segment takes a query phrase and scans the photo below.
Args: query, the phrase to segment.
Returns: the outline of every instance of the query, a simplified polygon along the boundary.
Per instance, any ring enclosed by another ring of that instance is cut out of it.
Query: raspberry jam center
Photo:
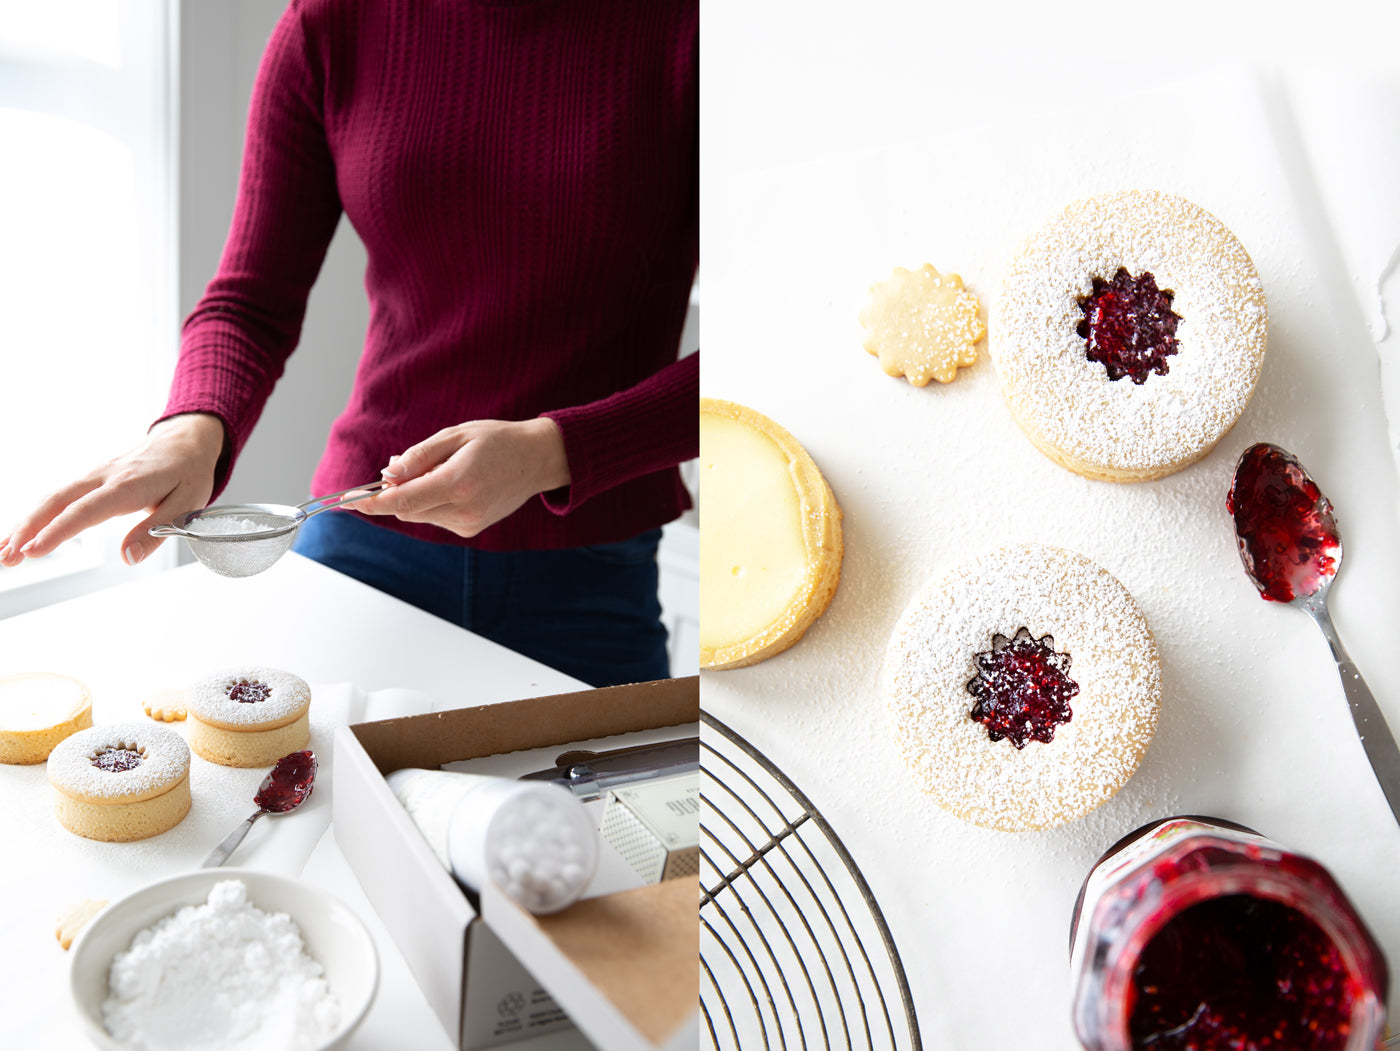
[[[1239,461],[1226,504],[1234,520],[1240,554],[1248,575],[1266,600],[1284,602],[1314,594],[1337,573],[1342,546],[1330,503],[1296,458],[1274,444],[1258,443],[1246,450]]]
[[[1149,1048],[1154,1051],[1250,1049],[1288,1051],[1329,1051],[1346,1047],[1357,988],[1336,947],[1317,924],[1298,910],[1274,900],[1238,894],[1210,899],[1181,911],[1151,938],[1138,959],[1134,973],[1129,1028],[1133,1048]]]
[[[270,697],[272,690],[271,686],[260,681],[242,681],[234,683],[227,688],[229,698],[240,703],[253,703],[265,701]]]
[[[1109,282],[1094,276],[1090,294],[1077,299],[1084,316],[1075,329],[1086,341],[1087,360],[1103,363],[1111,381],[1130,377],[1135,384],[1143,384],[1151,373],[1165,375],[1169,370],[1166,358],[1177,353],[1176,329],[1182,318],[1171,309],[1174,292],[1158,288],[1154,275],[1146,270],[1134,278],[1125,267],[1119,267]]]
[[[91,765],[107,772],[123,772],[131,770],[139,766],[143,761],[143,756],[136,750],[126,747],[112,747],[103,750],[91,758]]]
[[[991,741],[1008,738],[1019,750],[1031,739],[1046,743],[1053,741],[1056,726],[1068,722],[1072,714],[1069,702],[1079,691],[1079,686],[1068,676],[1071,660],[1070,654],[1055,652],[1053,638],[1050,634],[1034,639],[1027,628],[1021,627],[1013,638],[994,634],[992,649],[975,655],[979,674],[967,683],[967,690],[977,699],[970,713],[972,719],[985,725]]]

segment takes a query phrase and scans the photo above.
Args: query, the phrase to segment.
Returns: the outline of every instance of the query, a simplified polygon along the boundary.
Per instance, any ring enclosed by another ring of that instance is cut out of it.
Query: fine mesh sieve
[[[290,548],[300,523],[310,516],[370,496],[390,483],[377,481],[294,506],[273,504],[235,504],[214,506],[180,516],[168,525],[153,527],[147,531],[154,537],[182,537],[198,560],[213,571],[227,577],[251,576],[268,569]]]

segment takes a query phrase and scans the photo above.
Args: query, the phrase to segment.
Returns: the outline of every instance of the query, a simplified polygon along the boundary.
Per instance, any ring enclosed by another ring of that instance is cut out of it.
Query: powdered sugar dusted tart
[[[810,456],[789,432],[763,414],[731,402],[703,397],[700,408],[700,501],[705,508],[701,524],[700,589],[700,667],[708,669],[735,668],[759,662],[792,646],[828,607],[838,585],[843,554],[842,515],[833,493]]]
[[[309,740],[309,709],[312,699],[309,685],[299,676],[282,670],[259,665],[226,670],[200,679],[189,688],[186,696],[190,746],[199,756],[224,766],[251,767],[270,765],[285,754],[304,748]]]
[[[154,836],[178,825],[192,806],[189,782],[190,751],[183,738],[173,731],[147,723],[119,723],[88,728],[71,735],[54,748],[48,762],[48,777],[55,790],[55,816],[66,829],[86,838],[111,842],[125,842]]]
[[[1235,423],[1251,395],[1263,363],[1267,339],[1267,308],[1259,276],[1244,247],[1216,216],[1180,197],[1148,189],[1097,195],[1072,203],[1029,237],[1008,266],[990,321],[989,348],[1011,413],[1036,447],[1062,465],[1088,477],[1116,481],[1139,481],[1165,476],[1202,458]]]
[[[1050,828],[1074,820],[1107,801],[1133,774],[1155,731],[1160,706],[1161,672],[1156,642],[1136,601],[1109,572],[1083,556],[1057,547],[1025,544],[992,551],[944,573],[915,598],[898,621],[887,650],[882,685],[898,748],[917,781],[941,807],[974,824],[1009,831]]]
[[[57,744],[70,735],[92,725],[92,699],[88,687],[78,680],[58,674],[39,672],[0,677],[0,764],[32,765],[44,762]]]

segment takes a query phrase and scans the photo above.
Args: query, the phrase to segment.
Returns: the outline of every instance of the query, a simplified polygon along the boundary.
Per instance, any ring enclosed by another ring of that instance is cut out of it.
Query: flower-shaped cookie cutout
[[[918,272],[897,266],[890,279],[871,287],[869,303],[858,319],[868,333],[863,345],[870,354],[877,356],[886,375],[906,377],[913,385],[923,387],[933,379],[945,384],[956,378],[958,368],[976,364],[978,343],[986,333],[976,296],[965,288],[959,274],[943,274],[927,263]]]

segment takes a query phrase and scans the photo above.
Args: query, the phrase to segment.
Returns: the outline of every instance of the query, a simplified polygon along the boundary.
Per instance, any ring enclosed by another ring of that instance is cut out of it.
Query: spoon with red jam
[[[253,800],[259,809],[229,834],[210,854],[200,867],[216,867],[222,865],[242,841],[256,820],[264,814],[285,814],[295,809],[309,797],[313,789],[317,766],[314,754],[310,750],[291,753],[279,759],[260,786]]]
[[[1400,822],[1400,751],[1373,695],[1342,644],[1328,612],[1327,595],[1340,566],[1343,549],[1332,506],[1297,458],[1274,444],[1258,443],[1245,450],[1238,463],[1225,506],[1233,516],[1240,554],[1246,572],[1265,600],[1295,605],[1309,614],[1324,634],[1335,659],[1357,732],[1392,812]]]

